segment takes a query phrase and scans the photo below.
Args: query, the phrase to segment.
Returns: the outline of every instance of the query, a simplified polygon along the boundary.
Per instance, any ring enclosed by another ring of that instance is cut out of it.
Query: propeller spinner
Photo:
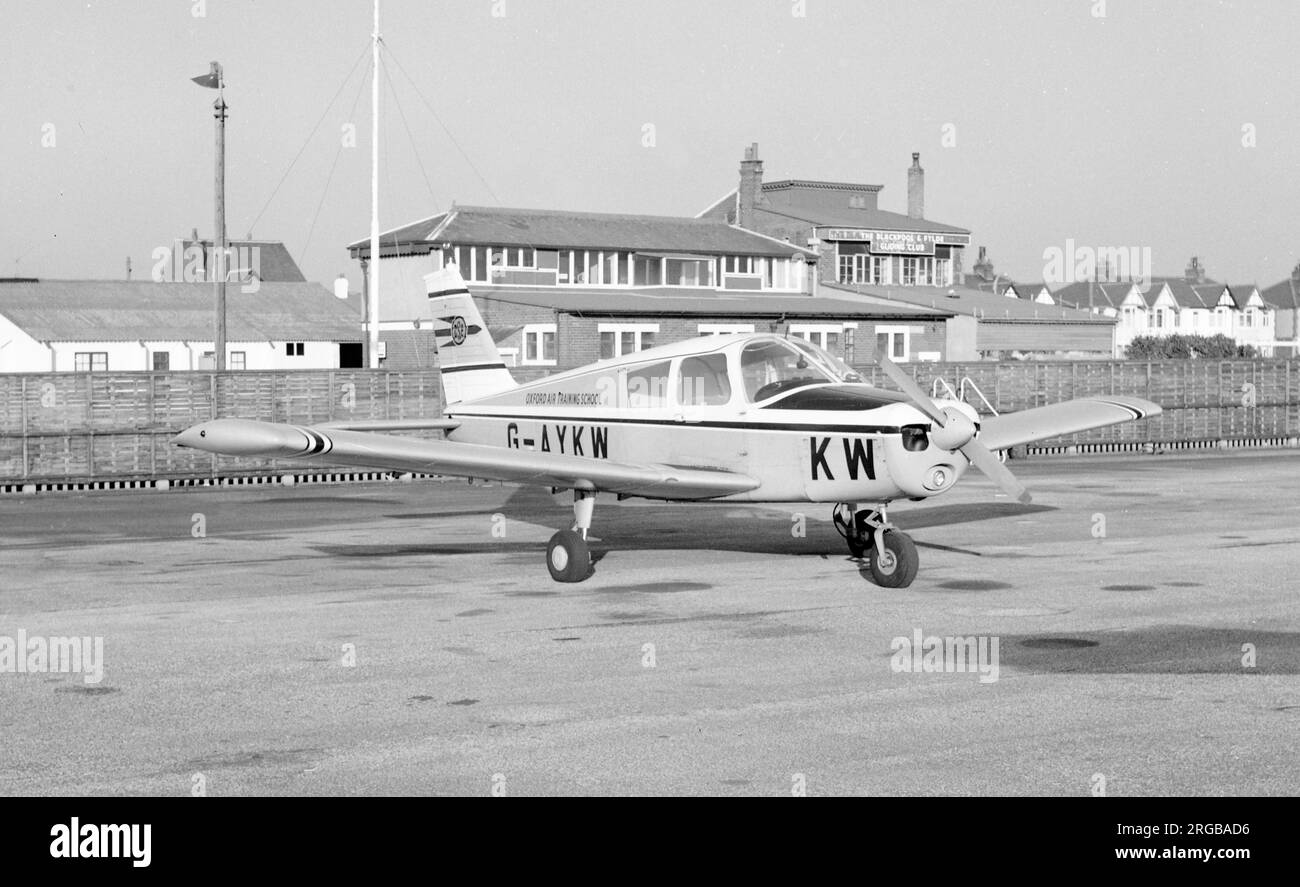
[[[915,381],[888,358],[882,355],[879,359],[880,366],[885,373],[913,404],[930,418],[933,424],[930,439],[935,446],[948,451],[960,451],[975,466],[998,485],[1007,495],[1023,504],[1032,502],[1029,492],[1002,463],[998,457],[975,437],[976,427],[967,416],[954,408],[941,409],[916,385]]]

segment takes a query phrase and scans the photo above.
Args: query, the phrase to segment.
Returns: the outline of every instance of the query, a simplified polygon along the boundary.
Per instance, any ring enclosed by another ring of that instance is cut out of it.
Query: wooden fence
[[[357,370],[324,371],[0,374],[0,488],[17,485],[270,475],[290,470],[301,472],[301,464],[219,457],[170,445],[170,438],[183,428],[211,418],[233,416],[299,424],[358,419],[434,418],[441,414],[441,388],[437,370],[393,372]],[[1047,441],[1016,455],[1058,452],[1091,452],[1297,443],[1300,433],[1300,360],[915,363],[904,365],[927,392],[939,377],[956,389],[968,378],[996,411],[1009,412],[1083,396],[1126,394],[1145,398],[1163,406],[1162,416]],[[867,380],[888,386],[877,366],[859,367]],[[981,400],[968,388],[968,399],[985,413]]]
[[[1029,450],[1029,454],[1072,449],[1080,452],[1137,449],[1147,446],[1169,449],[1293,443],[1300,434],[1300,360],[1217,360],[921,363],[903,365],[928,393],[936,376],[957,390],[962,380],[968,378],[998,412],[1010,412],[1086,396],[1129,395],[1145,398],[1164,407],[1160,416],[1042,442]],[[857,367],[867,380],[888,386],[877,365]],[[967,387],[967,400],[986,413],[982,401]]]
[[[274,472],[288,463],[219,457],[170,445],[170,438],[184,428],[208,419],[228,416],[300,424],[357,419],[435,418],[441,414],[441,389],[438,371],[391,372],[358,370],[308,371],[172,372],[0,374],[0,485],[193,478]]]

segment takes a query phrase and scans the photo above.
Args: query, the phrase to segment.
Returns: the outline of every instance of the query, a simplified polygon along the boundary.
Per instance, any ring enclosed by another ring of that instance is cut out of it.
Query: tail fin
[[[450,263],[441,270],[425,275],[426,289],[432,314],[436,344],[447,404],[483,397],[513,388],[517,384],[509,373],[456,265]]]

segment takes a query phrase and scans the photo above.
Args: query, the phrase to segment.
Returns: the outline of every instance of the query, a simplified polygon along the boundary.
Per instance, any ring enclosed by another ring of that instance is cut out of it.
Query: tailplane
[[[449,264],[441,270],[425,275],[425,279],[446,400],[448,404],[484,397],[511,389],[517,384],[509,372],[455,264]]]

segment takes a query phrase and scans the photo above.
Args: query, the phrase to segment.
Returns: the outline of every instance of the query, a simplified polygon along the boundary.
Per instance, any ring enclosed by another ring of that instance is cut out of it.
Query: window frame
[[[642,352],[655,345],[645,346],[643,334],[648,333],[656,337],[660,331],[660,324],[643,322],[623,323],[602,322],[597,324],[597,337],[600,360],[613,359]],[[613,352],[609,357],[604,356],[604,334],[613,334]],[[626,332],[633,334],[633,348],[629,351],[623,350],[623,336]]]
[[[558,362],[558,326],[555,322],[526,324],[522,330],[521,347],[518,352],[520,366],[556,366]],[[553,338],[554,355],[550,358],[546,358],[545,337],[548,332]],[[529,358],[529,338],[535,338],[537,358]]]
[[[897,324],[878,324],[874,326],[873,333],[876,337],[877,347],[879,346],[879,336],[888,335],[889,352],[886,356],[896,363],[906,363],[912,360],[911,335],[912,331],[909,326]],[[902,356],[896,356],[895,336],[902,336],[903,352]]]

